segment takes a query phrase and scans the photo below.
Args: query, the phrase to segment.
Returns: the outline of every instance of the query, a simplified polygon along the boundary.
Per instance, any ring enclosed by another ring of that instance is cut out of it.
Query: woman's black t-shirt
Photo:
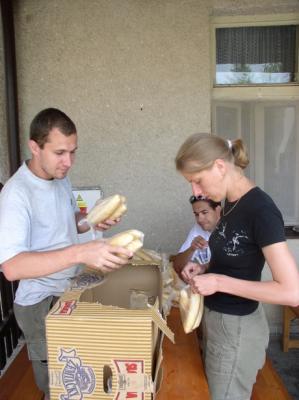
[[[225,216],[222,216],[216,228],[210,237],[209,242],[212,255],[209,268],[208,273],[212,273],[221,274],[240,279],[252,281],[261,281],[261,274],[265,261],[262,251],[263,247],[276,243],[285,241],[284,224],[281,213],[270,197],[257,186],[248,192],[239,200],[238,204],[234,203],[226,203],[225,208]],[[252,313],[258,306],[258,302],[237,296],[219,292],[205,297],[205,305],[210,309],[219,312],[235,315],[246,315]]]

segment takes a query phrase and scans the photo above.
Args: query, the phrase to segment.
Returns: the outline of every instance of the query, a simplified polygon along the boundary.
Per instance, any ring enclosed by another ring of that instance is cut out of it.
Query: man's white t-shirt
[[[68,178],[61,179],[45,180],[34,175],[29,169],[25,162],[12,177],[11,177],[2,190],[0,197],[0,264],[22,252],[48,251],[65,247],[78,243],[78,236],[74,212],[78,210],[72,191],[70,182]],[[16,294],[15,303],[22,305],[31,305],[39,302],[50,295],[60,296],[69,285],[69,279],[79,272],[81,266],[75,265],[72,267],[40,278],[28,279],[21,279]],[[41,271],[44,265],[40,265]]]
[[[192,228],[189,233],[185,241],[182,245],[179,251],[180,254],[189,248],[190,248],[192,242],[195,237],[199,236],[203,237],[207,242],[211,234],[211,232],[203,230],[201,226],[200,225],[196,223]],[[199,250],[195,250],[192,256],[191,260],[193,260],[195,257],[196,259],[196,252]],[[210,257],[210,251],[208,248],[209,255]]]

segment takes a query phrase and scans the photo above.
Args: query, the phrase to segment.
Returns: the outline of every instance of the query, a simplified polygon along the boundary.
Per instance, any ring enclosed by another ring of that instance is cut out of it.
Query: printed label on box
[[[113,362],[117,372],[117,381],[118,385],[117,392],[114,398],[116,400],[135,399],[140,400],[144,400],[144,393],[148,392],[153,394],[154,390],[154,385],[151,376],[144,374],[144,364],[143,360],[113,360]]]
[[[57,301],[56,305],[55,303],[55,308],[51,313],[51,315],[61,315],[59,316],[71,315],[74,310],[75,310],[77,302],[76,300],[70,300],[66,301]]]
[[[74,290],[82,290],[90,287],[96,286],[103,281],[103,277],[99,275],[90,273],[82,273],[76,277],[71,279],[71,289]]]
[[[93,393],[95,388],[95,374],[92,367],[84,365],[74,349],[70,350],[60,349],[60,354],[57,360],[64,365],[62,370],[57,370],[49,369],[49,381],[50,387],[55,387],[64,388],[64,393],[60,393],[59,400],[82,400],[85,395]]]

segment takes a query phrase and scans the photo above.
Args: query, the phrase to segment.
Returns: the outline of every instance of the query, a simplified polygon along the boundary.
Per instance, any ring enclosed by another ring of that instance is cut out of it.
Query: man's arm
[[[77,228],[77,231],[79,234],[84,233],[90,230],[90,225],[89,227],[88,223],[79,223],[84,219],[86,219],[86,214],[80,213],[81,212],[76,212],[75,215],[76,224]]]
[[[194,248],[193,250],[192,247],[189,247],[188,249],[183,252],[179,253],[173,257],[173,266],[176,272],[180,275],[185,266],[190,260],[191,259],[194,252]]]
[[[127,263],[128,258],[133,256],[132,252],[122,247],[112,246],[101,240],[96,240],[81,244],[77,244],[61,249],[42,252],[22,252],[2,263],[2,270],[6,278],[10,281],[25,279],[42,277],[68,268],[74,265],[82,263],[100,270],[106,272],[116,269]]]
[[[184,251],[179,253],[173,257],[173,265],[175,270],[179,275],[187,263],[191,260],[192,257],[194,252],[198,249],[203,249],[201,248],[207,247],[208,243],[202,236],[198,236],[193,239],[189,248],[188,248]]]

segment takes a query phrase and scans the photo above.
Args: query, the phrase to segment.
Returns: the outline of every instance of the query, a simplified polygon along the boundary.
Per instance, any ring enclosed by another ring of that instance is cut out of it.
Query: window
[[[286,225],[299,225],[299,102],[258,102],[254,101],[240,102],[228,102],[216,101],[213,105],[213,113],[214,118],[212,124],[213,132],[221,137],[233,139],[241,137],[247,146],[250,160],[247,175],[254,180],[257,185],[265,190],[274,200],[282,212]]]
[[[212,20],[213,75],[212,104],[212,132],[225,138],[242,138],[247,146],[251,163],[245,173],[272,197],[282,212],[286,226],[299,225],[299,98],[298,71],[298,38],[299,14],[287,15],[282,16],[242,17],[237,18],[219,17]]]
[[[295,57],[296,53],[296,36],[298,28],[295,24],[285,26],[249,27],[219,28],[216,29],[216,85],[222,85],[235,84],[239,85],[244,84],[262,84],[285,83],[294,82],[296,77],[295,69],[296,69]]]

